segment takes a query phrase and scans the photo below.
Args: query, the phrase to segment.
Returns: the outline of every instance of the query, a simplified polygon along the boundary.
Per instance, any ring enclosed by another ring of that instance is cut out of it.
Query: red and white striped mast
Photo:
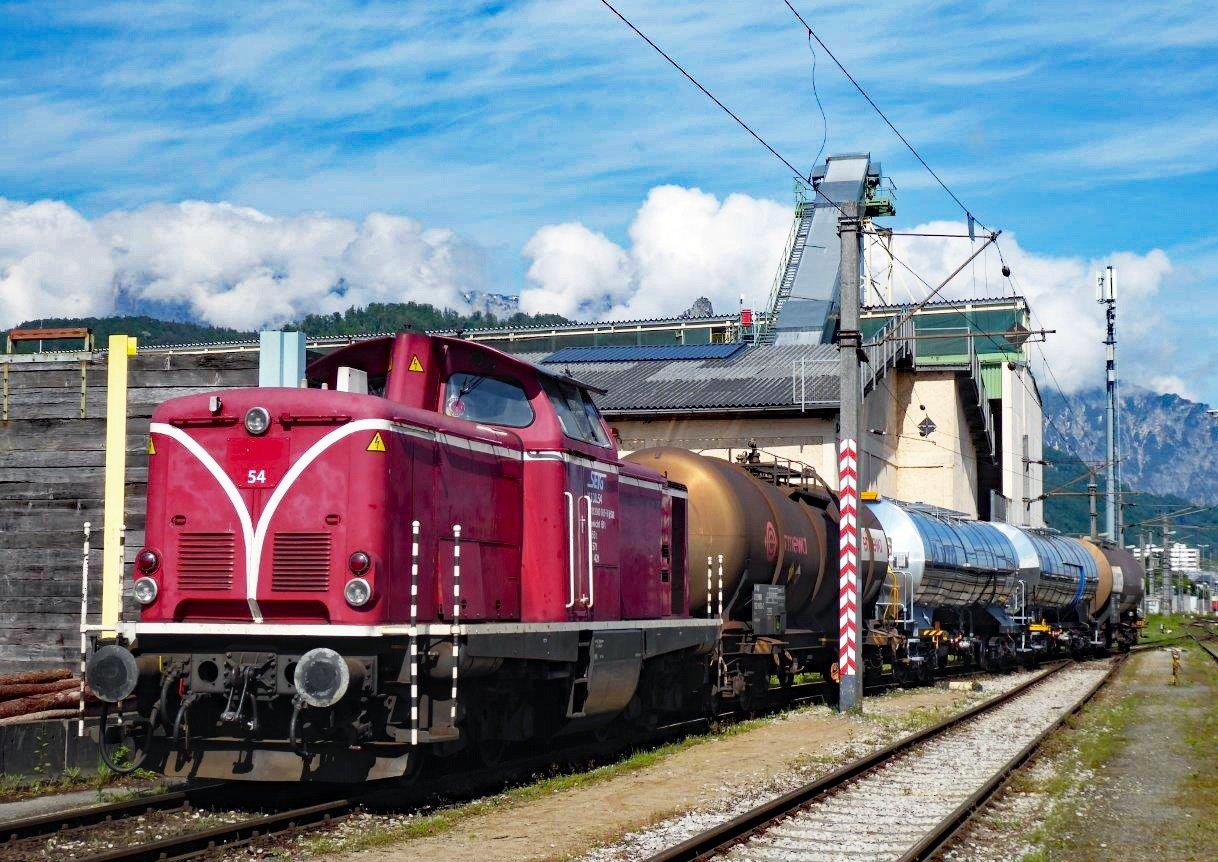
[[[859,510],[858,475],[861,402],[860,263],[861,228],[858,201],[842,203],[838,227],[841,244],[840,282],[840,319],[838,337],[840,365],[840,388],[838,489],[839,495],[839,710],[843,712],[861,712],[863,691],[859,620],[858,560],[859,556]]]

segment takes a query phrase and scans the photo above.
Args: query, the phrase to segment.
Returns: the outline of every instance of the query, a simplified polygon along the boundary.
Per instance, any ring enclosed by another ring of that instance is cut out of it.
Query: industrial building
[[[732,458],[754,445],[779,458],[806,464],[827,480],[836,476],[836,427],[840,398],[838,349],[834,343],[840,290],[840,248],[835,205],[850,201],[871,218],[893,213],[891,201],[883,197],[880,166],[863,153],[830,157],[815,174],[817,197],[797,200],[794,221],[767,308],[708,318],[627,321],[462,333],[538,363],[559,366],[605,390],[599,406],[612,421],[624,450],[671,445]],[[911,305],[878,304],[863,308],[862,332],[868,358],[863,375],[864,419],[860,479],[864,487],[902,500],[927,503],[973,516],[1035,527],[1044,526],[1042,496],[1042,407],[1027,350],[1030,311],[1022,297],[930,302],[900,326]]]

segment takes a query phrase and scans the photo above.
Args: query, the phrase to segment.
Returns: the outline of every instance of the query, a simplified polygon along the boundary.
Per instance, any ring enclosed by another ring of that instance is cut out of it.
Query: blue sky
[[[86,221],[186,200],[232,203],[278,219],[316,213],[360,223],[370,212],[399,215],[452,234],[481,257],[488,285],[512,293],[528,287],[526,245],[545,226],[578,223],[623,249],[638,241],[631,228],[653,188],[668,185],[789,204],[788,172],[594,0],[554,3],[13,3],[0,5],[0,196],[11,202],[59,201]],[[1010,232],[1025,252],[1049,259],[1100,260],[1115,252],[1167,254],[1171,273],[1156,281],[1153,303],[1174,336],[1195,337],[1197,349],[1175,354],[1172,368],[1211,378],[1218,332],[1215,298],[1218,228],[1211,201],[1218,189],[1218,19],[1207,4],[995,3],[824,4],[796,3],[819,33],[980,219]],[[811,93],[811,56],[804,31],[779,0],[737,4],[622,0],[618,7],[799,166],[810,164],[822,140],[822,121]],[[818,49],[817,86],[828,116],[827,152],[869,150],[898,186],[898,226],[960,218],[959,212]],[[1205,382],[1190,393],[1218,400],[1218,390]]]

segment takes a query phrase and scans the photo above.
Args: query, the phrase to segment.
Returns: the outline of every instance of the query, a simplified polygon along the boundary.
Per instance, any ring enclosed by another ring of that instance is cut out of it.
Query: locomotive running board
[[[394,624],[375,625],[200,622],[175,622],[171,623],[121,623],[116,626],[107,626],[104,630],[117,630],[125,639],[134,640],[140,635],[227,636],[333,637],[365,638],[379,637],[452,636],[453,625],[431,623],[414,626]],[[456,627],[458,635],[483,634],[519,634],[571,630],[702,628],[720,628],[720,619],[684,618],[655,620],[615,620],[599,621],[504,623],[464,623]],[[102,631],[103,626],[91,625],[86,628],[91,631]]]

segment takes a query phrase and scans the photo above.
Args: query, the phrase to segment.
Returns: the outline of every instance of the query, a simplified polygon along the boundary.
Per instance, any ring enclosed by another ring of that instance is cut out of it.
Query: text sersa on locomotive
[[[703,682],[705,662],[690,657],[710,650],[718,634],[717,620],[689,619],[684,538],[686,491],[651,469],[621,460],[586,386],[490,349],[457,339],[404,334],[353,344],[310,365],[311,388],[240,389],[173,399],[157,408],[151,422],[146,546],[136,555],[134,594],[141,606],[139,621],[122,629],[132,648],[101,647],[90,660],[89,679],[103,700],[134,699],[146,732],[147,765],[170,773],[262,779],[356,779],[403,774],[419,745],[444,754],[475,740],[492,751],[500,743],[598,727],[624,712],[647,721],[681,705]]]

